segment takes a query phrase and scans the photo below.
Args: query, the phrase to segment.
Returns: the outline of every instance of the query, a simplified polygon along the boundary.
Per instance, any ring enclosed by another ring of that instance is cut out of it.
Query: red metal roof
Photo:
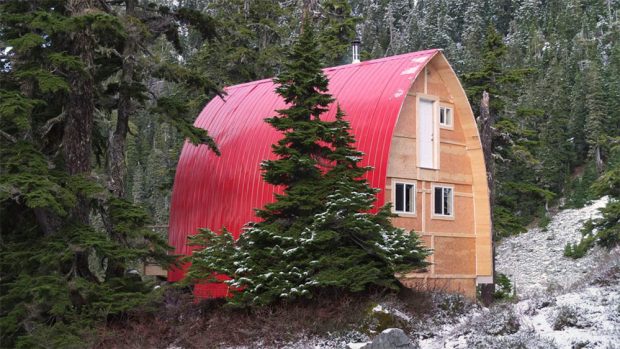
[[[187,255],[191,251],[187,244],[187,236],[196,233],[198,228],[207,227],[218,232],[225,227],[238,237],[245,223],[256,220],[254,210],[273,200],[277,188],[264,182],[261,177],[260,162],[265,159],[272,159],[271,146],[282,136],[263,120],[276,114],[275,110],[286,107],[283,101],[274,91],[275,86],[271,79],[267,79],[228,87],[224,99],[217,97],[210,101],[197,118],[195,125],[208,130],[221,150],[221,157],[217,156],[205,146],[184,145],[177,168],[172,195],[169,228],[169,243],[175,247],[175,253]],[[411,85],[419,73],[439,50],[428,50],[324,69],[329,81],[329,91],[336,99],[346,114],[357,140],[357,148],[365,154],[363,164],[374,167],[366,176],[373,187],[381,189],[377,199],[377,206],[383,205],[387,166],[392,135],[402,104]],[[169,280],[178,281],[184,275],[181,270],[169,271]],[[335,102],[325,117],[330,120],[334,118],[336,107]]]

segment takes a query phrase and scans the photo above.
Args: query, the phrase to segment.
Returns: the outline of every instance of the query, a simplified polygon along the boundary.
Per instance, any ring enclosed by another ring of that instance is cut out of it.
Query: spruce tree
[[[323,63],[329,66],[332,66],[350,63],[350,50],[351,42],[355,37],[355,31],[356,25],[360,18],[352,16],[352,11],[351,6],[348,0],[324,0],[319,2],[320,12],[317,25],[318,31],[317,35],[321,53],[323,57]]]
[[[481,52],[482,60],[480,69],[464,75],[465,88],[477,118],[485,159],[491,204],[493,208],[496,196],[495,189],[495,177],[497,172],[494,155],[500,149],[507,150],[506,146],[499,148],[499,145],[509,146],[511,142],[507,137],[501,137],[500,134],[505,135],[515,133],[516,125],[510,120],[506,118],[499,120],[505,106],[505,96],[506,84],[521,80],[521,73],[506,70],[503,65],[507,49],[500,36],[493,26],[488,26],[486,36]],[[499,127],[505,129],[500,132]]]
[[[569,243],[565,246],[564,255],[575,259],[583,257],[592,246],[597,245],[610,249],[615,247],[620,244],[620,137],[617,137],[610,142],[611,148],[609,162],[605,172],[592,184],[591,190],[598,196],[609,195],[609,201],[605,207],[599,209],[601,214],[600,217],[588,220],[584,224],[582,231],[582,239],[577,243],[573,244]]]
[[[493,26],[489,25],[486,32],[486,38],[482,47],[480,69],[464,75],[465,89],[476,115],[484,155],[489,192],[492,220],[493,240],[499,235],[496,231],[509,230],[518,232],[524,230],[518,219],[512,212],[512,205],[506,205],[506,202],[500,203],[496,198],[505,199],[516,204],[518,195],[502,195],[501,191],[520,194],[536,191],[536,186],[513,181],[499,182],[497,178],[502,172],[502,168],[498,164],[497,159],[517,158],[531,155],[526,153],[526,148],[518,145],[513,139],[522,139],[521,135],[525,134],[515,121],[503,115],[510,85],[522,81],[523,76],[528,70],[514,69],[506,69],[504,60],[507,52],[507,47],[503,42],[501,36]],[[487,304],[492,301],[493,286],[484,284],[481,291],[483,300]]]
[[[602,173],[604,165],[604,157],[606,138],[606,130],[608,123],[608,107],[607,109],[603,80],[601,76],[600,66],[596,60],[587,68],[586,77],[586,96],[585,104],[587,112],[584,130],[588,147],[588,155],[594,162],[598,174]]]
[[[324,211],[314,216],[311,225],[302,231],[301,243],[314,257],[309,267],[314,275],[313,279],[321,285],[352,291],[361,291],[373,286],[392,288],[396,286],[395,273],[411,270],[425,265],[423,258],[428,254],[415,235],[394,227],[389,220],[391,213],[389,205],[384,206],[377,214],[370,213],[379,190],[372,188],[362,176],[371,168],[359,166],[363,154],[354,148],[355,140],[351,133],[350,125],[344,118],[344,113],[338,108],[335,121],[328,135],[334,151],[326,157],[331,165],[323,179],[326,193]]]
[[[3,1],[0,8],[0,115],[0,229],[2,233],[0,263],[0,333],[3,346],[34,347],[43,344],[52,347],[85,346],[80,337],[99,322],[123,314],[153,298],[152,287],[131,270],[148,261],[168,265],[172,259],[165,238],[148,228],[152,218],[142,209],[123,197],[123,171],[116,171],[95,160],[108,159],[115,166],[122,165],[116,160],[125,158],[124,138],[129,131],[129,118],[135,110],[149,107],[178,129],[179,133],[196,143],[204,142],[216,149],[205,131],[191,126],[191,97],[204,96],[211,86],[201,76],[178,64],[156,65],[151,59],[143,60],[148,40],[163,36],[174,42],[180,25],[192,23],[205,31],[209,30],[209,18],[195,12],[154,6],[133,0],[120,2],[63,0],[37,1]],[[152,76],[173,81],[185,92],[181,96],[161,95],[156,100],[148,101],[144,70],[149,70]],[[112,186],[107,178],[119,179]]]
[[[276,90],[290,107],[278,111],[279,115],[265,120],[284,135],[272,148],[277,158],[262,163],[264,181],[283,187],[283,194],[276,195],[276,201],[256,211],[262,222],[252,223],[234,245],[226,230],[219,236],[207,230],[192,239],[192,243],[204,247],[188,259],[192,262],[188,276],[190,281],[208,280],[219,282],[211,276],[218,272],[228,275],[233,279],[227,282],[235,290],[232,303],[263,305],[273,302],[309,298],[321,291],[360,292],[374,287],[385,288],[399,288],[395,273],[424,266],[428,251],[422,247],[416,235],[393,227],[389,220],[390,214],[389,206],[384,207],[377,213],[370,213],[377,194],[362,177],[369,169],[359,165],[363,154],[353,148],[354,139],[342,112],[338,110],[335,122],[321,119],[334,99],[327,93],[328,81],[321,69],[318,50],[312,29],[306,21],[299,39],[293,46],[283,72],[274,80],[278,86]]]

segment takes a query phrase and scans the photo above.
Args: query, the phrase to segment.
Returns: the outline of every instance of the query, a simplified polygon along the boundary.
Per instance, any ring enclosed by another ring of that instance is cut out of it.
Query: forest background
[[[530,224],[546,225],[556,207],[580,207],[598,195],[620,196],[620,0],[392,0],[161,0],[150,2],[138,0],[11,0],[0,3],[0,222],[1,236],[0,283],[0,330],[3,342],[28,348],[47,341],[50,333],[60,348],[80,341],[79,333],[91,321],[103,319],[145,303],[153,287],[126,275],[145,260],[163,263],[171,260],[166,249],[166,231],[175,167],[184,141],[206,144],[217,153],[217,146],[205,131],[190,126],[202,107],[228,85],[277,76],[290,43],[299,35],[302,12],[311,13],[325,67],[350,63],[350,41],[360,37],[362,60],[433,48],[441,48],[467,89],[475,116],[481,115],[480,104],[483,90],[490,94],[489,118],[480,121],[493,169],[494,228],[497,238],[521,232]],[[616,200],[606,211],[606,241],[617,244],[620,207]]]
[[[399,0],[328,0],[316,1],[313,8],[325,58],[325,67],[350,63],[350,42],[358,36],[361,40],[362,59],[369,59],[432,48],[441,48],[468,90],[475,113],[479,115],[478,81],[467,78],[477,73],[492,75],[484,58],[490,51],[485,45],[491,28],[500,36],[505,51],[496,61],[497,78],[490,77],[491,100],[496,100],[493,156],[496,165],[495,226],[499,236],[510,235],[521,231],[535,219],[544,225],[548,220],[548,210],[562,198],[562,206],[579,207],[593,197],[588,188],[617,155],[611,149],[618,144],[620,121],[620,1],[608,0],[569,1]],[[199,61],[199,66],[218,87],[276,76],[286,49],[298,31],[301,6],[294,1],[205,1],[189,0],[174,2],[207,13],[218,21],[216,31],[219,39],[196,46],[191,34],[183,38],[188,52],[177,57],[185,61]],[[183,143],[181,135],[146,112],[137,115],[131,126],[137,131],[128,140],[128,163],[127,194],[136,202],[144,205],[160,226],[167,227],[171,191],[177,160]],[[513,81],[501,77],[516,71],[522,75]],[[163,55],[176,55],[170,48],[162,47],[158,52]]]

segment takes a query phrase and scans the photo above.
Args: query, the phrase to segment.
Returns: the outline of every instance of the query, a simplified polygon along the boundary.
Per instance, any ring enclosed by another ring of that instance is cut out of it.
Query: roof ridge
[[[325,72],[329,72],[337,70],[350,68],[384,62],[397,59],[402,59],[406,57],[411,57],[427,55],[433,54],[442,49],[429,49],[425,50],[412,52],[391,56],[379,58],[358,63],[351,63],[332,67],[328,67],[321,69]],[[251,85],[256,85],[273,81],[273,77],[269,78],[263,79],[227,86],[223,90],[234,89]]]

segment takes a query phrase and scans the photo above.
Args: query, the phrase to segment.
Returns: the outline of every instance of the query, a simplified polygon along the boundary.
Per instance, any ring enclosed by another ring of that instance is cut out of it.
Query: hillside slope
[[[605,206],[608,201],[608,197],[604,197],[583,208],[563,210],[553,217],[546,229],[538,228],[530,229],[525,233],[502,240],[496,248],[496,270],[509,276],[516,286],[518,296],[523,296],[542,291],[559,287],[565,288],[587,275],[606,252],[596,247],[582,258],[577,260],[564,257],[563,252],[567,243],[574,243],[580,241],[582,224],[587,220],[599,216],[599,209]]]
[[[507,275],[516,282],[518,302],[498,304],[490,308],[478,307],[460,316],[455,323],[446,324],[435,329],[435,336],[420,340],[420,348],[470,348],[474,347],[495,348],[620,348],[620,248],[609,251],[594,248],[582,259],[574,260],[563,256],[565,243],[578,241],[581,235],[580,230],[586,220],[598,215],[598,209],[607,204],[608,198],[602,198],[581,209],[564,210],[555,215],[545,231],[537,227],[521,235],[505,239],[497,247],[497,270]]]

